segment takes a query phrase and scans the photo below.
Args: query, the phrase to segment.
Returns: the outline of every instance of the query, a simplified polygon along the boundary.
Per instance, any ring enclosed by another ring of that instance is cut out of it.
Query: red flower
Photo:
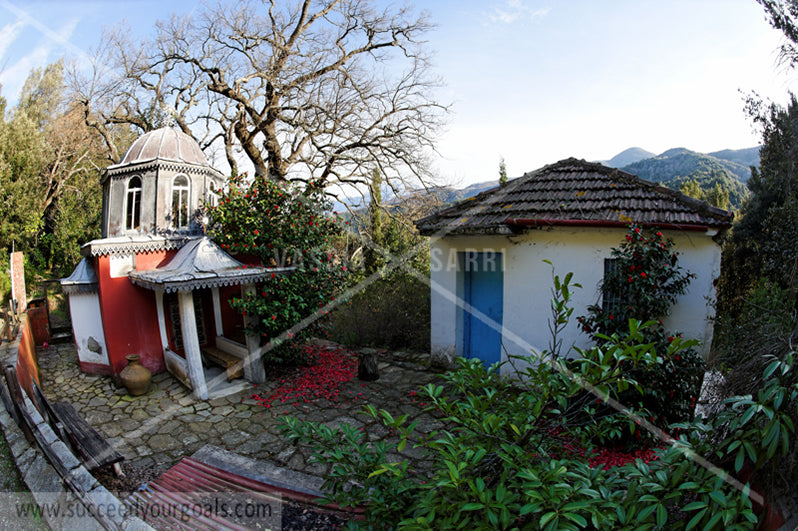
[[[254,235],[258,235],[259,233],[260,232],[256,229],[255,231],[254,229]]]
[[[641,274],[640,274],[642,278],[647,278],[647,274],[645,272],[641,272]]]

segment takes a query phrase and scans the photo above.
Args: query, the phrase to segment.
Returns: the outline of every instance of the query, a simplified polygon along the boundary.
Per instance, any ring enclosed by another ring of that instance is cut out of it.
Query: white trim
[[[215,323],[216,333],[217,337],[223,336],[223,328],[221,308],[220,301],[220,295],[218,285],[211,288],[213,304],[214,319]]]
[[[164,294],[163,290],[155,290],[156,304],[159,328],[162,345],[164,350],[168,350],[168,340],[166,330],[166,326],[164,306]]]
[[[201,400],[208,400],[208,391],[203,368],[194,309],[193,294],[191,291],[181,291],[178,293],[179,301],[179,307],[184,351],[188,365],[188,373],[193,386],[193,393],[195,397]]]

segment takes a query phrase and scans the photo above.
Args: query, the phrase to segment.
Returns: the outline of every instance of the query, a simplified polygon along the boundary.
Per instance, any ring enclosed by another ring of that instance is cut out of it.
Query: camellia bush
[[[589,334],[598,345],[605,344],[613,334],[622,337],[627,333],[629,319],[653,323],[643,331],[644,342],[650,344],[656,355],[654,364],[642,368],[629,365],[625,367],[643,391],[643,395],[627,393],[621,397],[624,403],[634,403],[636,410],[647,410],[649,420],[663,426],[692,419],[705,370],[704,360],[696,349],[689,347],[676,352],[669,346],[680,336],[677,332],[667,331],[662,324],[679,296],[685,293],[690,282],[695,276],[678,266],[678,254],[674,249],[674,242],[656,229],[644,229],[635,225],[631,225],[621,245],[612,250],[613,266],[605,274],[602,285],[603,301],[588,308],[588,314],[578,318],[583,331]],[[622,443],[631,444],[641,438],[639,433],[615,429],[610,432]]]
[[[332,252],[332,240],[341,232],[341,222],[330,210],[321,187],[311,182],[301,189],[290,184],[271,181],[265,176],[248,177],[244,174],[229,178],[227,190],[219,190],[218,205],[207,207],[211,222],[210,235],[223,249],[241,258],[248,263],[257,262],[268,267],[296,267],[296,272],[286,275],[274,275],[260,286],[256,295],[232,299],[231,305],[243,314],[253,318],[251,332],[272,343],[267,355],[274,361],[289,361],[302,353],[298,350],[289,348],[284,340],[288,338],[298,339],[290,330],[304,319],[308,318],[331,302],[340,288],[347,269]],[[281,341],[284,347],[277,348]]]
[[[438,415],[444,427],[426,436],[417,436],[407,416],[367,406],[362,413],[381,420],[393,437],[371,442],[358,428],[345,423],[335,427],[285,416],[282,429],[289,438],[310,447],[311,460],[330,465],[324,484],[330,499],[347,506],[364,506],[366,522],[351,522],[351,527],[422,530],[453,529],[676,529],[755,529],[758,519],[753,507],[751,487],[703,459],[750,452],[755,456],[777,455],[783,451],[782,441],[793,433],[781,418],[780,428],[766,428],[773,435],[764,446],[749,429],[767,423],[768,411],[750,397],[730,407],[747,409],[743,420],[732,426],[730,415],[716,425],[684,424],[678,440],[660,432],[662,446],[635,459],[607,460],[595,443],[606,424],[583,420],[598,414],[599,405],[616,403],[622,391],[641,389],[624,368],[629,363],[642,367],[654,367],[658,354],[645,339],[657,322],[643,323],[630,319],[624,335],[614,334],[571,362],[551,352],[519,360],[517,378],[499,376],[496,365],[487,370],[479,360],[459,359],[457,369],[445,374],[442,382],[421,388],[431,414]],[[568,320],[569,276],[563,282],[556,278],[554,321]],[[401,454],[410,444],[423,450],[431,463],[429,470],[412,470]],[[771,403],[776,396],[789,395],[781,404],[795,407],[795,390],[776,390],[758,399]],[[681,355],[691,344],[676,337],[669,345],[669,355]],[[623,406],[628,420],[639,429],[646,427],[646,418]],[[769,373],[771,377],[787,370],[781,365]],[[708,431],[720,434],[713,443]],[[577,400],[588,391],[590,400]]]

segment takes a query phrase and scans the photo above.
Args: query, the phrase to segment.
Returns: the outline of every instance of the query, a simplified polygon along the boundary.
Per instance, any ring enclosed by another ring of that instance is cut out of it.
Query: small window
[[[174,178],[172,189],[172,226],[175,228],[184,228],[188,226],[188,217],[189,183],[188,178],[184,175],[179,175]]]
[[[618,289],[613,289],[607,286],[606,280],[611,277],[617,277],[620,264],[618,259],[614,258],[608,258],[604,260],[604,277],[605,281],[602,294],[602,311],[607,315],[624,315],[622,310],[628,303],[628,293],[622,292]]]
[[[218,205],[219,201],[219,196],[215,191],[211,190],[209,190],[207,196],[207,205],[211,207],[214,207]]]
[[[179,307],[179,302],[176,297],[169,302],[169,314],[172,326],[174,346],[176,350],[184,350],[184,344],[182,330],[182,324]],[[201,296],[195,290],[192,294],[194,307],[195,319],[198,337],[197,337],[199,345],[203,346],[207,344],[207,338],[205,328],[204,312]]]
[[[126,230],[140,230],[141,201],[142,183],[139,177],[135,176],[128,180],[126,198],[126,219],[125,226]]]

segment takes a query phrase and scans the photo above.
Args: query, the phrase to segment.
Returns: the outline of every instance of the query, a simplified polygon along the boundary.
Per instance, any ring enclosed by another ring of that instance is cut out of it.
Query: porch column
[[[204,400],[208,399],[208,392],[203,369],[194,308],[192,291],[188,290],[178,290],[183,344],[187,361],[189,376],[192,383],[194,396],[199,399]]]
[[[244,362],[244,368],[245,378],[254,383],[264,383],[266,379],[265,369],[263,365],[261,357],[263,348],[260,345],[260,338],[247,332],[246,339],[248,354]],[[256,291],[254,284],[242,284],[242,296],[246,298],[249,295],[254,295]],[[247,314],[244,318],[245,327],[249,327],[253,322],[253,318]]]
[[[214,317],[216,332],[217,337],[223,336],[223,329],[221,309],[219,287],[213,287],[211,291],[212,291],[212,296]]]
[[[165,318],[164,303],[164,294],[163,290],[156,289],[154,293],[155,294],[157,313],[159,328],[162,346],[164,350],[168,350],[168,340],[166,330]]]

